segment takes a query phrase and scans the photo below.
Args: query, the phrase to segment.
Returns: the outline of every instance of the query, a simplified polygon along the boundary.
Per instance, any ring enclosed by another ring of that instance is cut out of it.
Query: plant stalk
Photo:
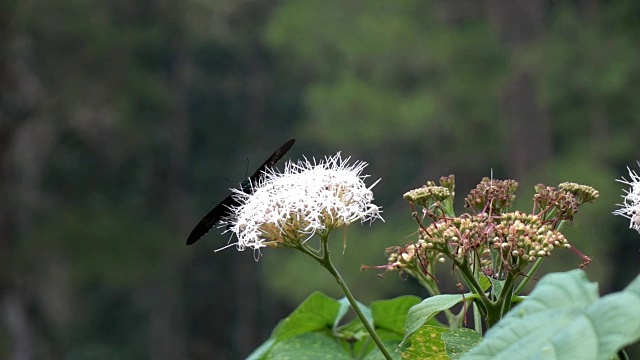
[[[328,236],[322,236],[322,243],[324,255],[320,264],[328,270],[334,277],[350,303],[357,315],[384,356],[388,360],[392,360],[392,357],[378,335],[361,310],[356,300],[349,289],[347,285],[339,273],[330,260],[328,244]]]

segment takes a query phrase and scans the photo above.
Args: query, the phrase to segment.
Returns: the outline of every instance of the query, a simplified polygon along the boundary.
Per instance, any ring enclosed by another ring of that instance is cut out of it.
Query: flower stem
[[[535,262],[534,264],[528,272],[524,277],[523,281],[521,282],[513,293],[513,294],[517,296],[522,292],[524,288],[532,277],[535,272],[541,264],[544,258],[543,257],[539,257]]]
[[[370,335],[371,337],[387,360],[391,360],[392,357],[376,332],[361,310],[356,300],[349,289],[347,285],[339,273],[330,260],[328,245],[328,237],[322,235],[322,242],[324,253],[323,259],[319,261],[321,265],[327,269],[334,277],[350,303],[352,307]]]

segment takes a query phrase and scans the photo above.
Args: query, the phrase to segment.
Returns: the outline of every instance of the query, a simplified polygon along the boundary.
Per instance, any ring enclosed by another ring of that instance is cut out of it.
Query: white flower
[[[627,194],[622,196],[624,200],[622,204],[618,204],[621,208],[613,212],[614,215],[620,215],[630,219],[630,228],[634,229],[640,233],[640,176],[634,171],[627,167],[630,178],[629,181],[624,178],[615,180],[630,186],[630,190],[623,190]],[[640,165],[639,161],[637,165]]]
[[[239,238],[235,246],[241,251],[248,247],[255,250],[268,245],[290,245],[295,246],[308,239],[315,234],[326,235],[333,229],[347,225],[355,221],[372,221],[380,217],[380,208],[371,202],[374,198],[371,189],[379,180],[367,188],[364,181],[369,175],[360,175],[367,163],[359,161],[348,165],[350,158],[342,159],[339,151],[335,156],[327,157],[318,163],[305,159],[296,163],[287,162],[282,173],[272,169],[266,171],[257,184],[251,184],[253,190],[248,194],[238,189],[234,189],[234,195],[240,204],[232,209],[233,215],[225,225]]]

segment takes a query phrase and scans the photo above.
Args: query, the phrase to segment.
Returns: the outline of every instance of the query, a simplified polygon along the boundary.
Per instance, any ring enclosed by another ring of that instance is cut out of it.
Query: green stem
[[[499,303],[490,301],[486,306],[486,312],[485,321],[488,329],[495,325],[499,320],[500,319],[501,307]]]
[[[424,276],[420,270],[416,269],[416,270],[412,269],[408,269],[405,271],[419,281],[419,283],[427,290],[430,295],[430,296],[439,295],[440,295],[440,292],[437,286],[433,286],[431,282]]]
[[[469,268],[467,260],[460,262],[453,259],[455,265],[460,272],[465,282],[472,292],[480,297],[480,311],[487,310],[482,308],[484,307],[491,303],[491,302],[487,297],[479,283],[478,283],[476,278],[474,278],[473,274]]]
[[[487,328],[490,328],[494,326],[510,308],[511,298],[512,300],[512,291],[514,284],[514,275],[510,272],[508,272],[502,289],[499,298],[495,302],[489,301],[491,302],[485,304],[487,308],[486,320]]]
[[[306,243],[299,244],[293,247],[299,250],[300,250],[310,256],[314,259],[319,262],[322,262],[323,258],[323,256],[320,251],[320,250],[316,249],[309,245],[305,242]]]
[[[513,296],[513,289],[515,282],[515,277],[512,272],[508,272],[500,295],[496,303],[501,305],[501,309],[499,318],[501,318],[510,310]]]
[[[539,257],[535,262],[524,278],[523,280],[518,286],[514,292],[514,295],[519,295],[530,280],[532,279],[533,275],[543,260],[543,257]]]
[[[323,251],[323,257],[320,259],[314,256],[313,257],[334,276],[334,277],[359,318],[382,353],[386,360],[391,360],[392,357],[371,324],[367,319],[358,304],[342,277],[332,263],[330,259],[330,252],[328,246],[328,236],[321,236]],[[307,249],[299,248],[299,249],[308,254],[310,253]]]

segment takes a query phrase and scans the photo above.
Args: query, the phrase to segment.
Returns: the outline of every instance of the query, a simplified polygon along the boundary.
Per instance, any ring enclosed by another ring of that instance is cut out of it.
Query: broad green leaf
[[[419,297],[411,296],[402,296],[394,299],[376,301],[372,303],[370,308],[364,305],[359,303],[363,311],[374,326],[379,336],[391,351],[397,347],[403,335],[403,328],[409,308],[420,301]],[[351,322],[346,325],[340,327],[339,331],[343,335],[349,335],[349,331],[357,341],[351,345],[355,354],[359,354],[364,351],[367,354],[366,359],[372,359],[383,358],[382,354],[378,351],[376,346],[370,338],[368,333],[358,318],[354,318]],[[350,307],[345,298],[340,301]],[[400,357],[399,353],[393,356]]]
[[[341,345],[345,349],[351,349],[352,353],[359,354],[364,351],[366,353],[372,348],[369,346],[364,349],[362,348],[371,343],[368,332],[367,331],[359,317],[353,311],[354,318],[346,324],[342,325],[339,325],[340,322],[351,308],[352,308],[350,303],[346,297],[344,297],[338,301],[340,304],[340,310],[334,324],[334,336],[344,340]],[[357,302],[364,315],[371,324],[373,324],[373,319],[371,309],[365,305],[359,302]]]
[[[425,325],[414,332],[410,339],[410,345],[402,354],[402,359],[444,359],[449,359],[445,348],[445,344],[441,338],[442,334],[448,331],[447,328]]]
[[[345,296],[337,302],[340,304],[340,309],[335,319],[333,326],[337,327],[340,321],[346,314],[351,308],[351,304]],[[373,319],[371,309],[358,301],[356,301],[362,312],[367,320],[373,325]],[[359,318],[356,320],[360,322]],[[355,310],[354,313],[355,315]]]
[[[405,325],[405,336],[401,344],[401,345],[416,331],[420,328],[432,318],[440,312],[450,308],[462,301],[467,301],[476,297],[476,295],[468,294],[452,294],[448,295],[438,295],[430,297],[409,309]]]
[[[339,312],[340,306],[339,301],[331,298],[319,292],[315,292],[306,299],[286,318],[280,322],[274,332],[276,340],[280,341],[302,334],[324,329],[331,329]]]
[[[274,345],[267,355],[265,359],[272,360],[315,360],[352,359],[333,338],[327,335],[319,332],[313,333],[308,333],[281,341]]]
[[[334,327],[333,336],[341,341],[340,343],[344,350],[356,354],[366,353],[371,350],[371,345],[372,343],[368,332],[358,317],[355,317],[348,323],[335,328]]]
[[[379,334],[383,340],[383,343],[392,357],[393,359],[400,360],[402,359],[401,353],[395,350],[398,347],[399,341],[388,340],[384,340],[384,334]],[[362,359],[367,360],[385,360],[385,357],[372,340],[372,350]]]
[[[333,324],[334,329],[338,327],[341,319],[345,316],[351,307],[351,306],[346,297],[341,298],[338,302],[340,306],[338,313]]]
[[[272,360],[278,360],[317,359],[321,360],[326,359],[350,359],[354,358],[332,338],[329,335],[317,332],[300,335],[277,343],[269,352],[265,359]],[[373,347],[369,353],[362,359],[371,360],[384,360],[384,357],[377,347]],[[384,342],[388,349],[393,349],[397,346],[398,342],[388,341]],[[392,353],[392,357],[399,360],[401,358],[399,353]]]
[[[445,332],[441,337],[445,344],[446,352],[450,359],[458,359],[468,351],[482,341],[482,337],[480,334],[473,330],[465,328],[459,328],[461,329],[452,330]]]
[[[338,336],[342,338],[349,339],[359,339],[364,336],[368,336],[366,329],[363,324],[357,316],[350,321],[348,323],[335,328],[333,333]]]
[[[265,356],[275,343],[275,338],[271,337],[261,345],[250,354],[246,359],[247,360],[255,360],[264,359]]]
[[[403,334],[402,333],[398,333],[394,331],[388,330],[384,328],[377,328],[376,331],[381,339],[383,340],[381,341],[391,341],[395,342],[397,346],[403,338]],[[389,350],[393,350],[396,348],[394,347]]]
[[[318,340],[322,337],[300,337],[313,333],[326,337],[332,340],[342,354],[353,351],[356,355],[364,352],[366,359],[383,359],[382,355],[374,345],[359,318],[355,317],[348,323],[338,326],[339,321],[347,314],[351,306],[347,299],[335,300],[321,293],[317,292],[311,295],[298,306],[288,317],[281,321],[273,332],[270,338],[248,357],[253,360],[274,358],[274,349],[278,349],[277,357],[285,359],[289,356],[307,356],[307,353],[300,353],[298,347],[304,341],[311,339]],[[397,347],[402,333],[401,329],[408,309],[420,300],[416,297],[406,296],[395,299],[376,302],[376,315],[384,326],[379,329],[379,335],[391,351]],[[363,304],[358,303],[368,320],[374,323],[373,310]],[[400,358],[399,352],[394,357]]]
[[[331,329],[340,311],[340,305],[339,301],[331,298],[319,292],[314,292],[297,307],[288,317],[284,319],[276,326],[268,340],[250,354],[249,359],[263,359],[275,345],[290,338],[303,334],[326,329],[327,330]]]
[[[381,328],[396,332],[399,334],[403,333],[408,311],[412,307],[420,302],[420,298],[413,296],[401,296],[393,299],[376,301],[371,303],[371,309],[376,329]]]
[[[505,316],[499,323],[487,332],[484,341],[464,356],[464,360],[499,359],[513,359],[514,353],[524,359],[576,360],[611,359],[617,350],[640,339],[640,281],[637,277],[624,291],[598,298],[597,284],[588,282],[584,273],[578,269],[570,272],[551,274],[543,277],[529,297]]]

